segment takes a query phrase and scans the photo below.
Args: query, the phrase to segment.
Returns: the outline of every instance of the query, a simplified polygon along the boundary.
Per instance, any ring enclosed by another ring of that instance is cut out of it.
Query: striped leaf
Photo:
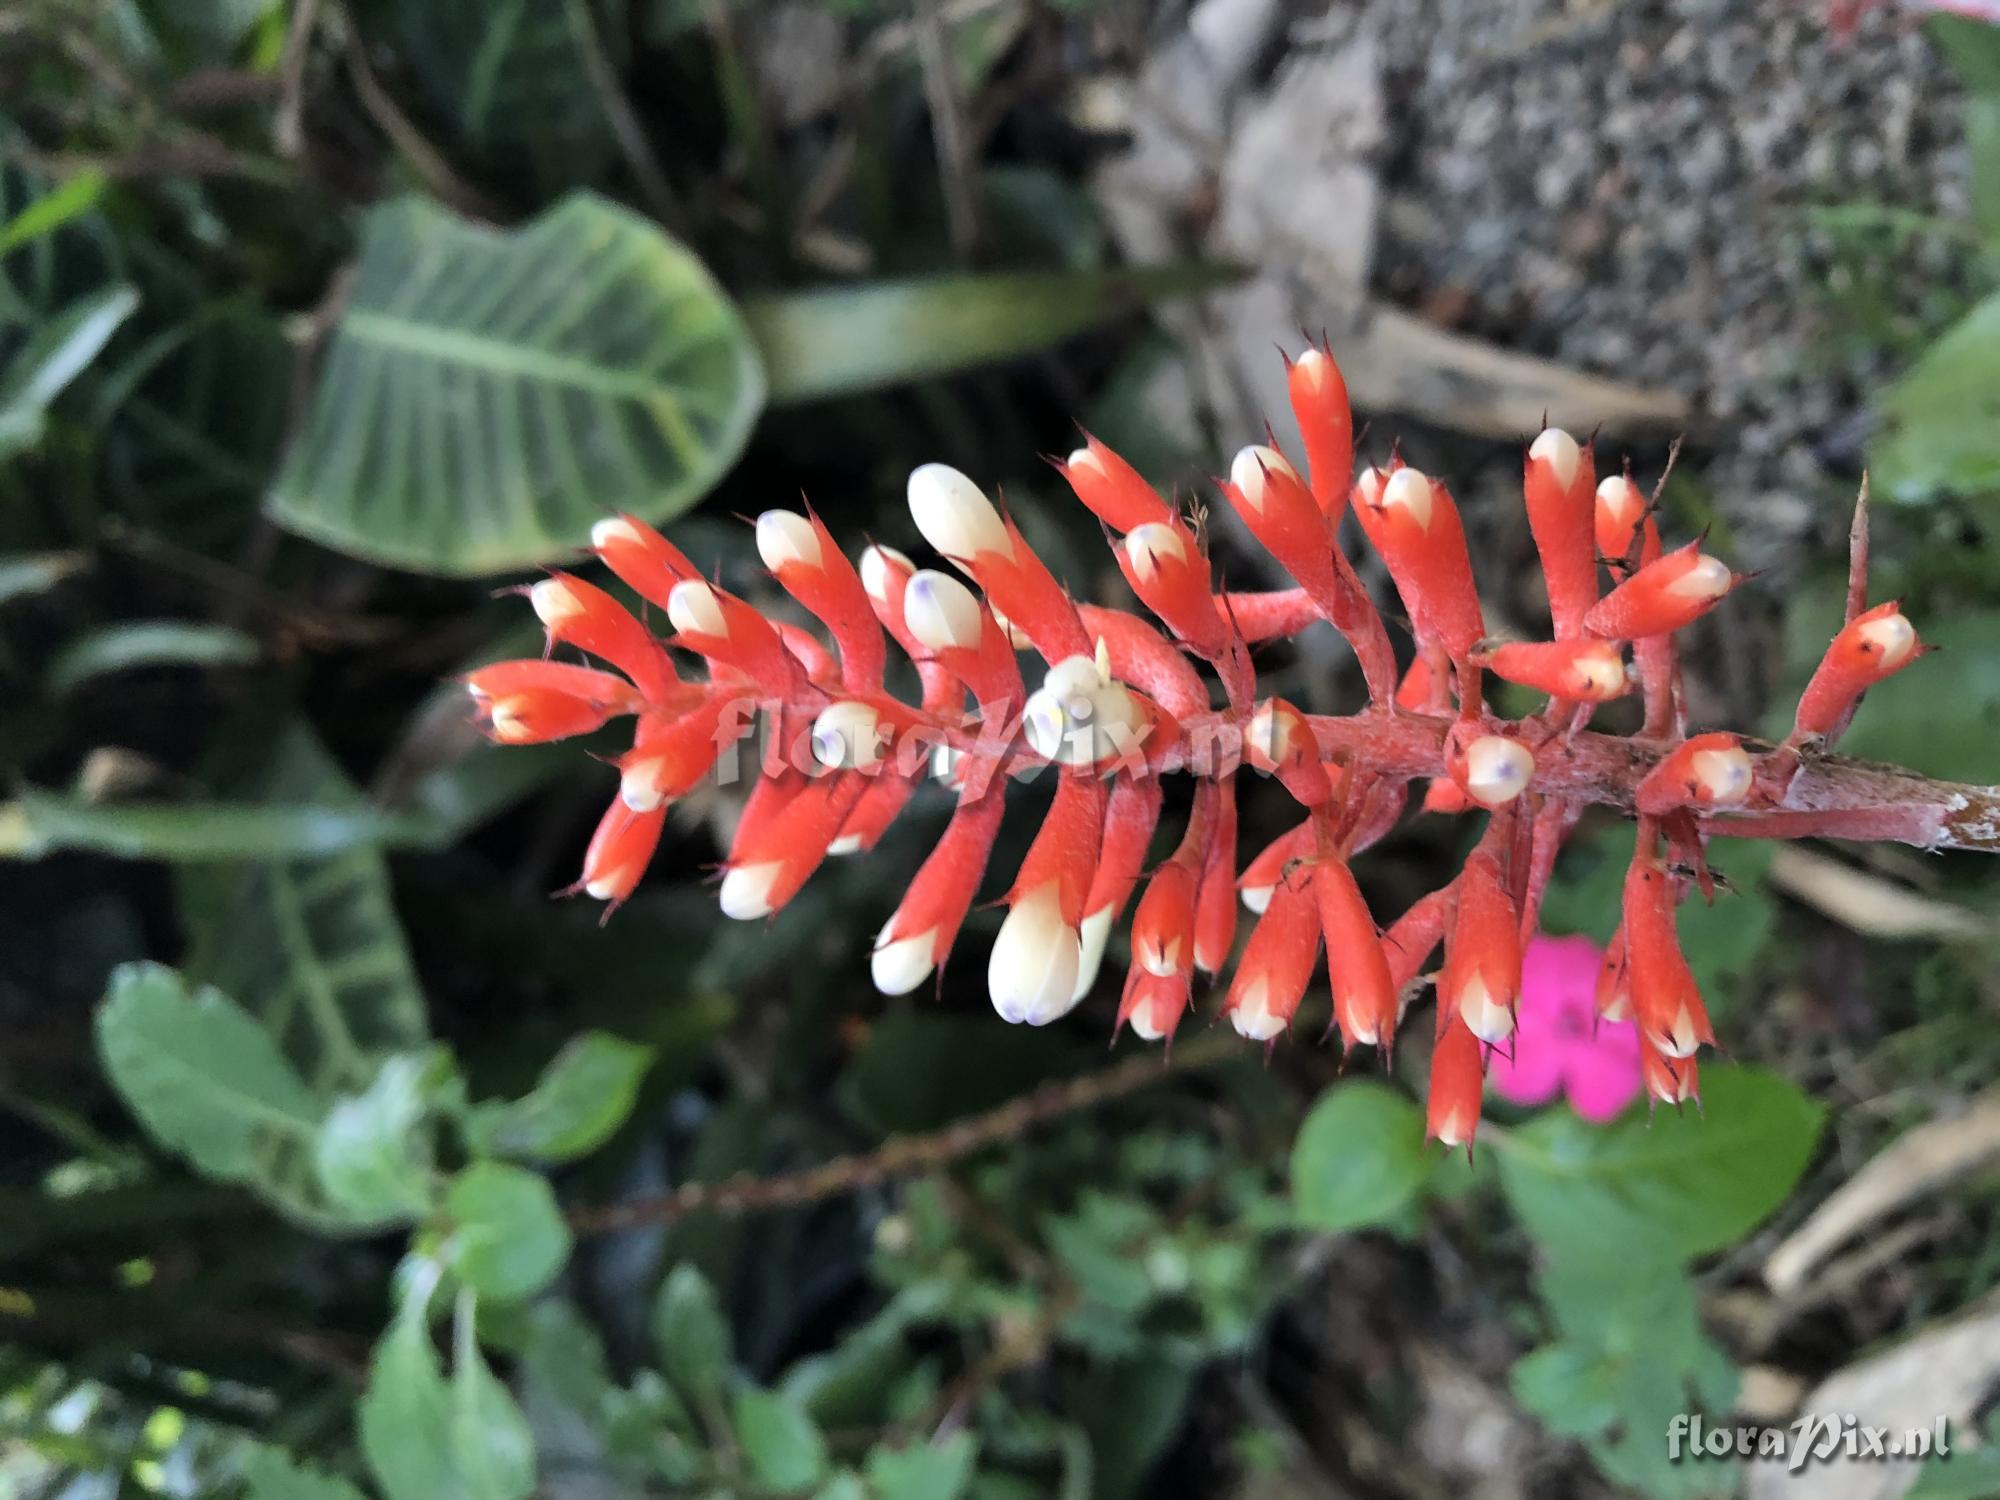
[[[762,368],[736,309],[692,254],[645,220],[589,193],[577,193],[514,232],[498,232],[467,223],[420,199],[401,199],[373,210],[366,228],[352,297],[331,340],[308,422],[270,496],[269,510],[282,525],[343,552],[419,572],[466,576],[523,568],[583,547],[592,524],[614,509],[664,521],[697,501],[735,459],[764,400]]]

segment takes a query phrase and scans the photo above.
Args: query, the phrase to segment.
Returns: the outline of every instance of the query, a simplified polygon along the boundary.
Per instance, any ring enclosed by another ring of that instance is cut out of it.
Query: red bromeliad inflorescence
[[[1199,528],[1094,437],[1055,467],[1106,530],[1122,574],[1152,617],[1076,601],[972,478],[936,463],[909,476],[910,515],[943,569],[877,544],[851,563],[815,514],[770,509],[754,523],[763,564],[826,635],[768,616],[710,582],[656,530],[629,516],[606,519],[592,534],[596,558],[673,626],[664,642],[605,590],[558,572],[527,591],[552,648],[570,646],[613,671],[549,660],[499,663],[466,679],[484,726],[508,745],[559,739],[634,714],[637,728],[576,889],[613,907],[629,897],[659,841],[665,812],[763,719],[766,751],[723,867],[719,904],[729,918],[763,919],[784,906],[825,859],[869,850],[928,778],[957,798],[949,823],[874,941],[873,980],[888,995],[913,991],[942,967],[984,882],[1010,779],[1053,767],[1055,797],[1010,887],[987,967],[991,1001],[1005,1020],[1041,1025],[1067,1014],[1092,989],[1115,922],[1137,898],[1117,1024],[1148,1040],[1170,1038],[1189,1006],[1195,976],[1227,967],[1241,904],[1257,916],[1221,1009],[1242,1036],[1269,1042],[1290,1028],[1325,946],[1335,1023],[1347,1048],[1388,1049],[1439,944],[1429,1133],[1452,1147],[1473,1140],[1487,1058],[1514,1043],[1523,954],[1561,844],[1592,803],[1638,818],[1637,846],[1596,991],[1600,1014],[1637,1021],[1649,1094],[1674,1105],[1697,1096],[1697,1054],[1714,1036],[1676,933],[1676,908],[1692,889],[1713,890],[1704,851],[1713,835],[1887,837],[1930,847],[1992,843],[1994,810],[1960,789],[1829,755],[1863,691],[1923,654],[1913,628],[1893,603],[1866,608],[1865,508],[1858,513],[1848,617],[1800,702],[1794,734],[1776,747],[1720,732],[1686,736],[1674,638],[1744,580],[1696,543],[1665,550],[1647,497],[1624,475],[1598,480],[1592,452],[1552,427],[1526,449],[1523,498],[1549,591],[1550,641],[1489,639],[1459,509],[1443,483],[1396,460],[1355,473],[1347,389],[1328,351],[1310,348],[1288,368],[1308,473],[1270,445],[1245,447],[1216,488],[1299,587],[1266,593],[1218,592]],[[1398,822],[1413,781],[1427,781],[1426,810],[1488,815],[1460,874],[1380,929],[1349,864]],[[1355,650],[1369,702],[1349,716],[1315,716],[1258,692],[1251,648],[1325,619]],[[1274,778],[1299,806],[1300,822],[1237,872],[1236,785],[1243,767]],[[1415,639],[1401,670],[1384,618],[1335,536],[1349,509],[1388,570]],[[1197,778],[1182,837],[1148,872],[1168,772]],[[1481,688],[1484,673],[1550,695],[1542,710],[1511,721],[1494,715]],[[1587,727],[1599,706],[1636,689],[1645,709],[1640,733],[1614,737]],[[886,690],[889,638],[914,662],[922,700],[911,704]],[[674,652],[702,661],[705,680],[683,679]],[[1041,658],[1037,687],[1022,676],[1020,650]]]

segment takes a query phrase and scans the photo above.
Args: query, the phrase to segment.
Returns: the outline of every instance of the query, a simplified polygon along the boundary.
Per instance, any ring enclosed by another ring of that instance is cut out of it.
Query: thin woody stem
[[[1163,1059],[1156,1053],[1141,1054],[1101,1071],[1052,1083],[930,1134],[893,1137],[871,1153],[840,1156],[799,1171],[760,1177],[742,1173],[720,1181],[688,1183],[665,1194],[569,1211],[569,1223],[578,1234],[601,1234],[676,1220],[694,1213],[742,1214],[805,1205],[895,1179],[923,1175],[1064,1117],[1104,1105],[1170,1077],[1243,1056],[1238,1038],[1217,1033],[1193,1041]]]

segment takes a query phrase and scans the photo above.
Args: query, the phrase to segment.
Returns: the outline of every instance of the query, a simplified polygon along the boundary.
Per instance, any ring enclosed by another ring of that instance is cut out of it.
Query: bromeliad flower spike
[[[592,535],[596,558],[673,626],[663,641],[608,592],[558,571],[528,591],[549,640],[601,663],[507,662],[473,673],[466,682],[491,737],[508,745],[563,739],[629,714],[637,727],[575,889],[614,907],[630,896],[659,841],[666,811],[763,719],[763,760],[722,867],[722,912],[749,921],[777,914],[825,859],[869,851],[928,777],[957,799],[944,832],[878,933],[870,967],[883,993],[912,992],[943,966],[984,886],[1010,780],[1052,767],[1055,796],[1011,885],[988,961],[988,991],[1003,1019],[1040,1025],[1067,1014],[1092,988],[1118,916],[1137,900],[1117,1022],[1147,1040],[1170,1038],[1188,1009],[1197,972],[1216,977],[1234,949],[1239,901],[1257,917],[1221,1007],[1243,1037],[1271,1041],[1292,1026],[1324,947],[1342,1044],[1387,1051],[1440,943],[1430,1131],[1449,1146],[1472,1142],[1484,1069],[1495,1047],[1516,1047],[1522,955],[1562,843],[1590,804],[1638,818],[1637,846],[1596,993],[1604,1014],[1636,1020],[1649,1092],[1674,1105],[1696,1096],[1698,1052],[1715,1039],[1677,935],[1676,909],[1692,890],[1712,891],[1705,850],[1713,837],[1829,837],[1900,841],[1926,848],[2000,849],[2000,789],[1947,784],[1830,753],[1865,689],[1916,662],[1925,649],[1895,603],[1867,604],[1866,496],[1856,512],[1847,613],[1780,746],[1686,729],[1675,637],[1745,581],[1696,542],[1668,550],[1644,494],[1624,475],[1597,480],[1593,453],[1552,427],[1526,448],[1523,493],[1552,608],[1549,641],[1488,639],[1460,511],[1444,483],[1396,460],[1355,473],[1347,390],[1330,353],[1311,348],[1289,366],[1289,394],[1304,438],[1305,473],[1273,445],[1245,447],[1215,487],[1298,587],[1270,592],[1218,592],[1199,529],[1094,437],[1055,467],[1104,528],[1124,578],[1150,615],[1076,600],[971,477],[936,463],[909,476],[908,509],[938,568],[877,544],[851,562],[816,515],[771,509],[756,520],[758,552],[778,584],[825,632],[771,617],[710,582],[663,536],[631,516],[604,520]],[[1487,814],[1483,833],[1458,876],[1379,929],[1348,866],[1402,817],[1412,782],[1428,782],[1427,810]],[[1314,716],[1258,691],[1252,650],[1326,619],[1355,650],[1368,701],[1347,716]],[[1236,798],[1245,763],[1297,801],[1298,826],[1238,869]],[[1386,567],[1414,636],[1403,670],[1382,614],[1334,537],[1349,509]],[[1183,833],[1166,859],[1146,869],[1171,773],[1195,779]],[[1487,673],[1549,695],[1546,707],[1516,720],[1495,716],[1481,688]],[[1637,734],[1611,736],[1588,727],[1605,702],[1636,691],[1644,712]],[[884,686],[890,638],[915,665],[921,700],[907,703]]]

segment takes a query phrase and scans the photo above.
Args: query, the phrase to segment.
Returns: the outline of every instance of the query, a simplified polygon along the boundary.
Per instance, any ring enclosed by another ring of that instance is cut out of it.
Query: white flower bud
[[[1297,480],[1296,472],[1282,454],[1267,445],[1249,445],[1238,451],[1231,463],[1230,480],[1252,509],[1261,512],[1266,504],[1267,474],[1282,474]]]
[[[1283,765],[1299,747],[1299,735],[1303,727],[1296,712],[1275,699],[1267,699],[1256,709],[1245,730],[1246,748],[1265,765]]]
[[[1548,428],[1539,434],[1530,447],[1528,457],[1548,464],[1559,487],[1566,492],[1573,483],[1581,463],[1581,450],[1572,436],[1560,428]]]
[[[1258,977],[1245,988],[1238,1003],[1229,1010],[1229,1018],[1234,1029],[1247,1040],[1268,1041],[1287,1029],[1287,1019],[1273,1014],[1270,1008],[1270,987],[1267,979]]]
[[[1751,757],[1740,746],[1697,751],[1692,755],[1690,768],[1706,803],[1716,806],[1731,806],[1741,803],[1749,794],[1753,777]]]
[[[1624,475],[1606,477],[1596,488],[1597,504],[1622,525],[1635,519],[1644,506],[1645,499],[1638,486]]]
[[[1879,671],[1894,671],[1907,661],[1917,645],[1916,633],[1910,621],[1899,611],[1862,624],[1856,634],[1877,653]]]
[[[1658,1050],[1667,1057],[1679,1059],[1693,1056],[1698,1051],[1700,1043],[1691,1011],[1684,1003],[1676,1012],[1670,1032],[1664,1035],[1656,1035],[1653,1039]]]
[[[1129,1017],[1127,1024],[1135,1036],[1145,1041],[1158,1041],[1166,1034],[1155,1024],[1151,1004],[1140,1004]]]
[[[1459,1012],[1469,1030],[1481,1041],[1491,1045],[1499,1044],[1514,1032],[1515,1016],[1510,1008],[1497,1002],[1484,982],[1478,975],[1473,975],[1462,987],[1457,998]]]
[[[1622,657],[1616,647],[1608,644],[1603,651],[1579,652],[1574,661],[1574,670],[1587,699],[1591,701],[1609,700],[1622,694],[1626,685],[1626,671]]]
[[[644,813],[650,812],[661,806],[665,799],[660,780],[661,766],[659,760],[648,758],[636,761],[621,772],[620,798],[633,812]]]
[[[1371,465],[1363,465],[1358,473],[1355,486],[1357,504],[1372,510],[1379,508],[1388,476],[1378,467]]]
[[[1240,888],[1240,897],[1245,908],[1253,914],[1262,915],[1267,910],[1275,892],[1275,884],[1267,885],[1245,886]]]
[[[977,485],[960,471],[938,462],[920,466],[910,474],[907,489],[908,506],[915,524],[928,543],[943,556],[961,566],[969,563],[982,552],[996,552],[1005,557],[1012,556],[1012,540],[999,512]]]
[[[594,523],[590,533],[592,549],[600,553],[615,545],[645,545],[646,538],[631,521],[622,516],[607,518]]]
[[[810,737],[812,751],[819,763],[835,770],[867,770],[879,764],[883,757],[885,735],[880,714],[868,704],[844,699],[829,705],[815,718]]]
[[[1075,1006],[1081,961],[1081,934],[1062,921],[1057,883],[1051,880],[1015,902],[1003,922],[989,960],[989,993],[995,1010],[1006,1021],[1040,1026],[1056,1020]]]
[[[789,564],[796,563],[818,569],[822,560],[822,543],[815,529],[806,517],[784,509],[772,509],[759,514],[755,526],[755,538],[760,557],[767,568],[776,573]]]
[[[1525,790],[1533,774],[1535,764],[1533,754],[1517,740],[1489,734],[1474,740],[1465,748],[1465,791],[1485,807],[1494,808],[1510,803]]]
[[[563,622],[583,613],[584,607],[566,580],[559,578],[548,578],[535,583],[529,591],[530,606],[542,624],[550,630],[558,629]]]
[[[1135,936],[1133,944],[1133,956],[1145,971],[1158,977],[1172,977],[1182,972],[1183,964],[1182,954],[1185,939],[1177,933],[1162,942],[1151,936],[1145,937]]]
[[[1159,575],[1163,562],[1180,562],[1186,559],[1186,546],[1181,536],[1172,526],[1157,522],[1146,522],[1128,532],[1122,543],[1128,560],[1137,578],[1143,582],[1149,582]]]
[[[731,867],[725,874],[719,890],[719,901],[722,914],[734,920],[755,920],[768,916],[773,909],[768,899],[771,889],[782,869],[782,862],[772,861]]]
[[[893,922],[882,930],[871,958],[871,978],[879,992],[886,995],[906,994],[918,987],[933,972],[936,929],[928,929],[921,933],[900,939],[890,939]]]
[[[979,644],[983,628],[982,612],[977,598],[957,580],[942,572],[926,569],[914,573],[907,583],[904,598],[905,624],[912,637],[929,650],[935,651],[949,648],[974,649]]]
[[[1692,566],[1683,574],[1665,587],[1665,593],[1681,598],[1706,600],[1720,597],[1730,589],[1733,579],[1729,566],[1720,559],[1708,554],[1698,554]]]
[[[859,574],[866,592],[876,601],[885,603],[890,599],[891,564],[906,574],[914,570],[914,564],[908,556],[896,549],[878,544],[870,546],[862,553],[859,564]]]
[[[1331,360],[1319,348],[1309,347],[1293,362],[1293,373],[1302,377],[1316,392],[1323,389],[1335,375],[1335,369]]]
[[[728,635],[726,619],[716,594],[704,581],[688,580],[675,585],[669,594],[667,602],[669,622],[677,632],[721,637]]]
[[[1432,482],[1428,476],[1413,468],[1406,467],[1397,470],[1388,477],[1381,494],[1380,505],[1382,509],[1401,508],[1415,521],[1419,528],[1427,530],[1431,522],[1433,506]]]

